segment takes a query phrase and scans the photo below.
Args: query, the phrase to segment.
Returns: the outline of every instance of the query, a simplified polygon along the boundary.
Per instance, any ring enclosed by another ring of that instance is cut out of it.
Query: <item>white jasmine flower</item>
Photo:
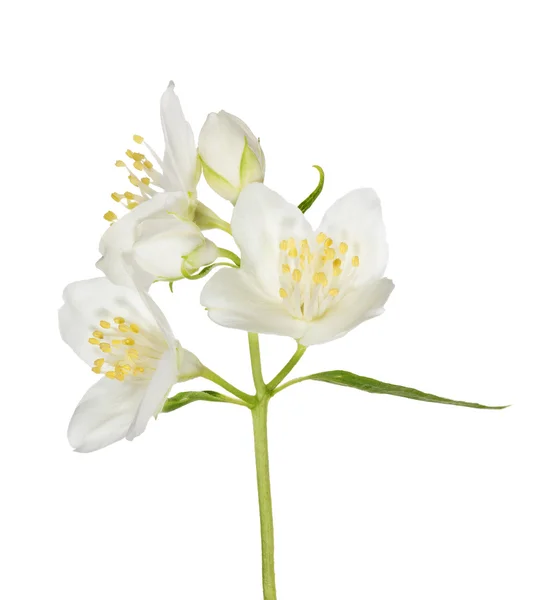
[[[318,230],[314,231],[299,209],[262,184],[256,183],[245,187],[233,213],[232,232],[242,254],[241,269],[223,269],[215,274],[203,289],[201,300],[212,320],[221,325],[258,333],[268,333],[293,337],[305,346],[327,342],[342,336],[361,323],[382,313],[384,305],[394,286],[391,280],[382,278],[389,258],[379,199],[373,190],[361,189],[351,192],[333,204],[324,217]]]
[[[177,382],[199,376],[203,366],[193,354],[183,349],[175,338],[163,314],[149,296],[127,287],[114,285],[104,277],[70,284],[64,291],[64,304],[59,313],[61,337],[101,378],[84,396],[75,411],[69,425],[68,434],[69,442],[78,452],[89,452],[100,449],[125,437],[130,440],[142,433],[151,417],[159,413],[172,386]]]

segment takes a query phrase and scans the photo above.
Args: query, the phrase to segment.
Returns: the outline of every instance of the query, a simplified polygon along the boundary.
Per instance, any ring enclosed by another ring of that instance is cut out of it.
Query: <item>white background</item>
[[[397,284],[384,315],[336,342],[309,350],[295,374],[340,368],[462,400],[514,406],[502,412],[478,411],[379,396],[313,382],[289,389],[271,402],[270,428],[279,600],[338,599],[399,600],[544,600],[549,597],[549,535],[547,357],[549,295],[547,289],[549,166],[548,14],[546,2],[298,2],[139,2],[14,2],[3,8],[2,61],[2,338],[3,410],[0,422],[2,598],[256,600],[261,597],[259,537],[250,416],[244,408],[197,403],[152,422],[144,436],[87,456],[73,453],[64,438],[68,419],[95,375],[58,339],[56,316],[62,289],[70,281],[98,276],[94,267],[104,211],[115,207],[108,195],[126,189],[124,175],[113,167],[138,132],[161,149],[158,100],[170,78],[197,133],[208,112],[223,108],[242,117],[261,138],[267,159],[267,184],[298,204],[316,185],[315,163],[326,169],[326,189],[309,214],[316,223],[332,201],[355,186],[373,186],[381,196],[391,248],[389,275]],[[164,287],[153,290],[183,343],[212,368],[250,390],[245,334],[216,327],[197,303],[201,284],[179,283],[172,297]],[[294,350],[291,341],[265,336],[262,345],[267,375],[272,375]],[[230,206],[201,183],[200,197],[228,218]]]

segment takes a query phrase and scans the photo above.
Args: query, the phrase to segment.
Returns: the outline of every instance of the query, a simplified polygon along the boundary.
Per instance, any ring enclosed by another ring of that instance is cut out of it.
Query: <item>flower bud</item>
[[[248,184],[254,182],[263,182],[265,173],[265,158],[258,139],[254,135],[246,124],[235,116],[223,111],[209,115],[200,133],[199,139],[198,150],[203,167],[204,176],[207,182],[216,193],[235,204],[242,189]]]

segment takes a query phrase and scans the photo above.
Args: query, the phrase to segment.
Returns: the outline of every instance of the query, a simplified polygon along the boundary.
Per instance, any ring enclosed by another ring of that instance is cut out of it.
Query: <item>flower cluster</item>
[[[339,338],[361,323],[381,313],[394,285],[384,277],[388,253],[379,200],[373,189],[357,189],[332,204],[316,230],[304,218],[305,207],[292,205],[264,185],[265,157],[258,138],[242,120],[224,111],[209,114],[196,143],[193,132],[183,113],[172,82],[161,97],[161,122],[165,146],[162,157],[139,135],[133,135],[134,147],[126,151],[126,159],[116,161],[116,166],[126,171],[131,190],[111,193],[117,206],[103,215],[109,225],[99,244],[100,258],[97,265],[105,277],[73,283],[66,288],[60,315],[61,336],[101,379],[83,396],[69,424],[69,441],[78,452],[94,451],[121,439],[132,439],[143,432],[150,418],[162,411],[173,385],[197,377],[205,377],[230,390],[235,389],[216,376],[177,341],[163,313],[148,293],[153,282],[195,281],[215,271],[202,290],[201,301],[214,323],[254,333],[278,334],[296,339],[301,354],[306,347]],[[198,185],[202,177],[217,194],[235,205],[230,224],[199,200]],[[219,229],[233,236],[241,255],[219,247],[206,235],[209,229]],[[246,404],[248,396],[233,392]]]

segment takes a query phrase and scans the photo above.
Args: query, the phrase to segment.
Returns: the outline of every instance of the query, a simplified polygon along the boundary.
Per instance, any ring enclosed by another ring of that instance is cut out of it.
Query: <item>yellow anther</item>
[[[302,277],[302,274],[300,270],[299,269],[295,269],[292,274],[292,279],[296,282],[300,282]]]
[[[101,343],[97,339],[92,337],[88,339],[88,342],[93,345],[98,345]]]
[[[93,332],[93,336],[98,339],[103,339],[104,335],[101,331],[97,330],[96,330]]]
[[[289,238],[288,241],[288,247],[290,248],[294,248],[296,246],[294,238]]]
[[[114,379],[115,377],[115,372],[113,371],[109,371],[105,373],[105,376],[110,379]]]
[[[123,342],[123,340],[121,339],[113,339],[112,342],[113,345],[121,345]]]
[[[297,257],[298,253],[297,249],[295,246],[289,249],[291,250],[288,251],[288,255],[293,258]]]
[[[358,256],[353,256],[352,261],[352,266],[354,267],[358,267],[360,263],[359,258]]]
[[[134,160],[133,167],[137,170],[142,171],[144,168],[142,163],[136,160],[135,162]]]
[[[125,345],[130,345],[130,346],[135,344],[135,340],[133,338],[129,338],[129,337],[123,340]]]
[[[333,261],[333,266],[334,268],[338,268],[341,267],[342,262],[341,259],[338,258]]]
[[[145,185],[150,185],[151,181],[151,179],[147,177],[143,177],[142,179],[141,177],[141,182]]]
[[[116,317],[115,316],[114,321],[116,324],[120,324],[125,323],[125,319],[121,317]]]
[[[100,374],[101,372],[101,367],[95,366],[91,368],[92,372],[97,373],[95,374]]]
[[[138,206],[140,204],[134,201],[129,201],[127,204],[127,208],[131,210]]]
[[[130,183],[136,187],[139,187],[140,182],[138,178],[133,174],[132,174],[128,176]]]
[[[122,195],[118,193],[114,192],[111,195],[111,197],[114,201],[119,202],[121,201],[122,197]]]
[[[131,149],[127,149],[126,151],[126,155],[130,158],[134,159],[134,154],[132,150]]]
[[[128,357],[134,360],[138,359],[139,358],[139,354],[137,350],[133,348],[127,351],[127,353]]]
[[[303,250],[304,251],[309,248],[309,244],[307,239],[305,239],[301,241],[301,247]]]
[[[144,368],[142,367],[135,367],[133,371],[134,376],[135,375],[138,375],[144,373]]]
[[[137,334],[140,330],[138,326],[135,324],[131,324],[130,327],[131,331]]]
[[[332,248],[326,248],[325,253],[327,260],[333,260],[335,257],[335,250]]]
[[[329,290],[329,295],[333,297],[337,296],[339,294],[339,290],[337,288],[333,288]]]
[[[128,191],[124,193],[124,197],[129,200],[133,200],[135,197],[136,196],[132,193]]]
[[[118,160],[115,162],[115,166],[118,167],[124,167],[126,166],[123,160]]]
[[[124,371],[128,373],[132,371],[132,369],[130,365],[128,364],[124,364],[120,366]]]
[[[348,244],[344,242],[341,242],[339,245],[339,250],[341,254],[345,254],[348,250]]]
[[[145,155],[140,153],[134,152],[133,155],[134,160],[141,161],[145,159]]]
[[[340,267],[334,267],[333,269],[333,273],[334,277],[336,277],[342,274],[343,271],[342,270]]]
[[[288,293],[287,292],[284,288],[280,288],[279,293],[280,297],[282,298],[286,298],[288,297]]]
[[[115,378],[119,381],[123,382],[125,377],[125,374],[122,372],[117,372],[119,373],[115,373]]]
[[[109,329],[111,326],[111,325],[108,321],[102,320],[100,322],[100,326],[105,329]]]
[[[137,144],[141,144],[144,140],[145,139],[141,136],[136,134],[137,135],[133,135],[133,139]]]
[[[283,265],[282,263],[282,272],[286,274],[289,273],[290,273],[290,266],[288,264],[284,263]]]
[[[145,160],[143,164],[148,169],[152,169],[153,167],[153,165],[151,161],[147,160]]]
[[[114,212],[110,211],[107,211],[103,216],[103,218],[109,222],[113,222],[117,220],[117,216]]]
[[[108,343],[102,342],[104,343],[100,343],[100,349],[105,353],[110,353],[111,349],[111,345]]]
[[[282,251],[286,251],[288,247],[288,243],[287,240],[282,240],[279,245],[279,247]]]
[[[324,244],[325,248],[329,248],[333,243],[333,240],[331,238],[327,238],[324,242]]]
[[[324,233],[322,232],[317,235],[316,240],[318,244],[321,244],[327,239],[327,235]]]
[[[318,272],[313,276],[313,280],[315,284],[318,284],[327,285],[327,280],[326,276],[324,272]]]
[[[121,332],[126,333],[130,331],[130,327],[126,324],[120,324],[118,327],[118,328]]]
[[[105,359],[103,358],[99,358],[94,361],[94,365],[97,367],[102,367],[105,361]]]

